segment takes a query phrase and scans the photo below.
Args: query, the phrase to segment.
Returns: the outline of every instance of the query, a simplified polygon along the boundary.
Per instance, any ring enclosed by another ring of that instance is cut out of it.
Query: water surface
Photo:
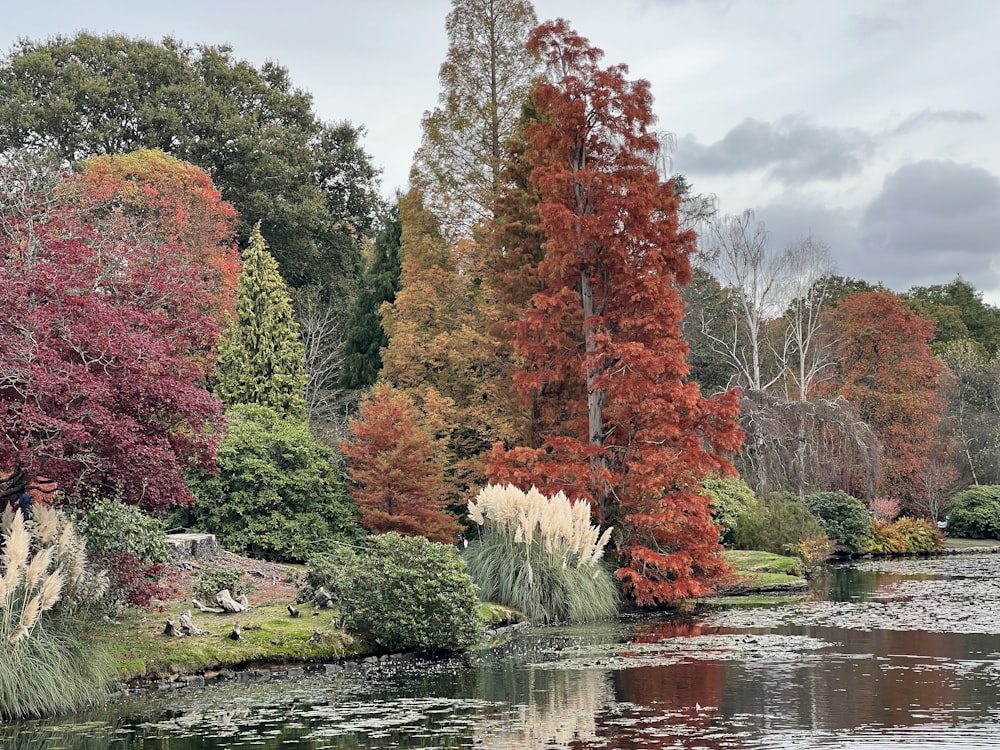
[[[344,673],[317,672],[301,678],[176,691],[59,722],[33,722],[0,728],[0,747],[18,750],[114,748],[152,750],[374,748],[963,748],[1000,748],[1000,555],[971,555],[920,560],[867,562],[836,568],[814,584],[808,601],[776,608],[727,609],[680,621],[649,617],[600,626],[526,630],[469,658],[441,661],[395,660]]]

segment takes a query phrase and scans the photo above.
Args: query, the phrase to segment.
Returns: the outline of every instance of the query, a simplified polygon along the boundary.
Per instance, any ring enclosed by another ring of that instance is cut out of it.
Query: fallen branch
[[[209,607],[201,602],[197,599],[192,599],[192,604],[194,608],[202,612],[219,613],[225,612],[225,610],[220,608]]]
[[[179,620],[181,628],[185,630],[190,635],[203,635],[207,633],[193,622],[192,616],[190,611],[179,615]]]
[[[249,607],[245,594],[240,596],[239,600],[234,599],[228,589],[224,589],[216,594],[216,602],[227,612],[233,613],[246,611]]]

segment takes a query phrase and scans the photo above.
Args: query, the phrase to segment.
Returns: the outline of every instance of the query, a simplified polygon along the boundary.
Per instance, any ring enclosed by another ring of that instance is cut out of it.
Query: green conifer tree
[[[267,250],[259,223],[252,231],[248,246],[243,253],[243,267],[237,286],[237,317],[232,320],[220,339],[215,393],[226,405],[257,404],[270,407],[283,416],[305,418],[304,390],[307,377],[305,369],[304,349],[286,285],[279,272],[277,262]]]
[[[393,303],[400,286],[401,261],[399,255],[402,229],[398,200],[387,213],[375,241],[374,254],[365,276],[362,288],[353,306],[347,328],[344,349],[344,362],[341,377],[341,387],[352,389],[364,389],[374,384],[382,368],[381,350],[388,345],[380,310],[383,302]]]

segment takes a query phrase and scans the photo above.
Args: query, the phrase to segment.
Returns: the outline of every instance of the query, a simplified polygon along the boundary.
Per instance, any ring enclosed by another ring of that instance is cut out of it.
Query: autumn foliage
[[[408,397],[384,383],[374,387],[369,399],[361,403],[358,417],[350,422],[352,439],[341,444],[342,451],[349,461],[349,475],[352,483],[351,494],[360,510],[362,526],[373,532],[382,533],[393,531],[406,535],[421,535],[432,541],[453,543],[458,531],[457,521],[444,510],[442,467],[437,462],[433,436],[420,422],[420,414]]]
[[[11,156],[0,164],[0,359],[3,363],[0,384],[0,467],[54,480],[69,497],[120,491],[127,502],[151,509],[192,502],[181,472],[193,466],[211,467],[220,417],[219,404],[205,391],[203,366],[190,353],[210,351],[218,331],[212,320],[203,314],[210,297],[203,279],[173,248],[114,231],[114,225],[94,226],[85,205],[66,199],[68,177]]]
[[[235,242],[236,210],[222,198],[206,172],[196,166],[155,150],[142,149],[129,154],[92,157],[84,162],[76,180],[89,198],[102,207],[108,217],[125,222],[132,233],[149,243],[176,248],[181,255],[180,261],[196,269],[208,293],[208,306],[205,311],[221,326],[235,306],[235,294],[240,268],[239,253]]]
[[[928,346],[934,334],[934,324],[914,313],[892,293],[877,291],[851,295],[836,307],[836,324],[840,333],[838,348],[839,374],[837,380],[828,384],[857,407],[861,417],[879,437],[883,447],[882,463],[883,471],[882,493],[903,500],[904,510],[910,511],[925,495],[923,478],[940,446],[937,435],[939,422],[946,408],[939,389],[943,368]]]
[[[515,327],[515,344],[526,364],[514,382],[536,406],[538,444],[493,450],[488,468],[491,480],[590,500],[600,525],[615,525],[620,577],[627,593],[640,605],[668,602],[705,593],[725,570],[707,499],[697,491],[707,474],[733,471],[725,455],[740,446],[738,393],[731,392],[707,400],[688,379],[687,348],[680,335],[682,309],[677,287],[690,281],[694,234],[678,230],[677,201],[671,183],[661,181],[654,164],[658,153],[648,83],[627,81],[625,66],[599,67],[601,52],[570,30],[562,20],[537,27],[529,42],[547,65],[548,77],[537,86],[533,99],[540,121],[528,127],[528,158],[546,242],[539,273],[544,285]]]

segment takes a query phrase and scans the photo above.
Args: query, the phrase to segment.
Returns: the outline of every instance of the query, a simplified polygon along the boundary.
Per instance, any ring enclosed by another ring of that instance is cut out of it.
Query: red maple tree
[[[695,236],[677,227],[678,199],[670,182],[661,182],[655,166],[658,148],[648,82],[625,80],[625,66],[599,67],[602,54],[560,20],[537,27],[528,42],[546,64],[548,74],[532,95],[540,120],[527,129],[532,183],[538,194],[545,255],[537,270],[544,285],[515,329],[515,345],[527,364],[514,381],[535,403],[537,445],[493,449],[488,470],[491,480],[586,498],[594,505],[598,523],[617,526],[618,575],[629,595],[642,606],[704,594],[726,570],[707,499],[698,493],[701,479],[712,472],[732,472],[726,455],[740,446],[738,393],[732,392],[708,399],[701,396],[697,383],[688,381],[687,347],[680,337],[682,306],[677,287],[688,282]]]
[[[946,408],[941,387],[943,367],[928,345],[934,335],[934,323],[916,314],[891,292],[874,291],[856,294],[846,298],[834,309],[838,333],[838,378],[824,385],[823,395],[831,389],[855,404],[862,418],[874,431],[882,443],[882,495],[903,499],[905,512],[913,512],[925,500],[925,476],[941,447],[938,426]]]
[[[191,353],[211,350],[218,328],[203,312],[209,297],[203,280],[173,249],[96,229],[81,201],[69,197],[69,177],[9,157],[0,162],[0,356],[0,470],[12,477],[44,476],[54,481],[70,499],[121,492],[124,500],[151,509],[194,502],[182,475],[191,466],[211,467],[221,416],[219,404],[205,389],[203,367]]]
[[[443,494],[443,469],[437,461],[433,435],[419,423],[419,412],[406,395],[385,384],[379,384],[359,407],[359,417],[350,421],[353,440],[341,442],[342,453],[349,459],[349,475],[352,483],[351,494],[361,513],[361,524],[372,532],[383,533],[392,531],[411,536],[421,535],[432,541],[452,544],[459,530],[457,520],[445,511],[446,500]]]

